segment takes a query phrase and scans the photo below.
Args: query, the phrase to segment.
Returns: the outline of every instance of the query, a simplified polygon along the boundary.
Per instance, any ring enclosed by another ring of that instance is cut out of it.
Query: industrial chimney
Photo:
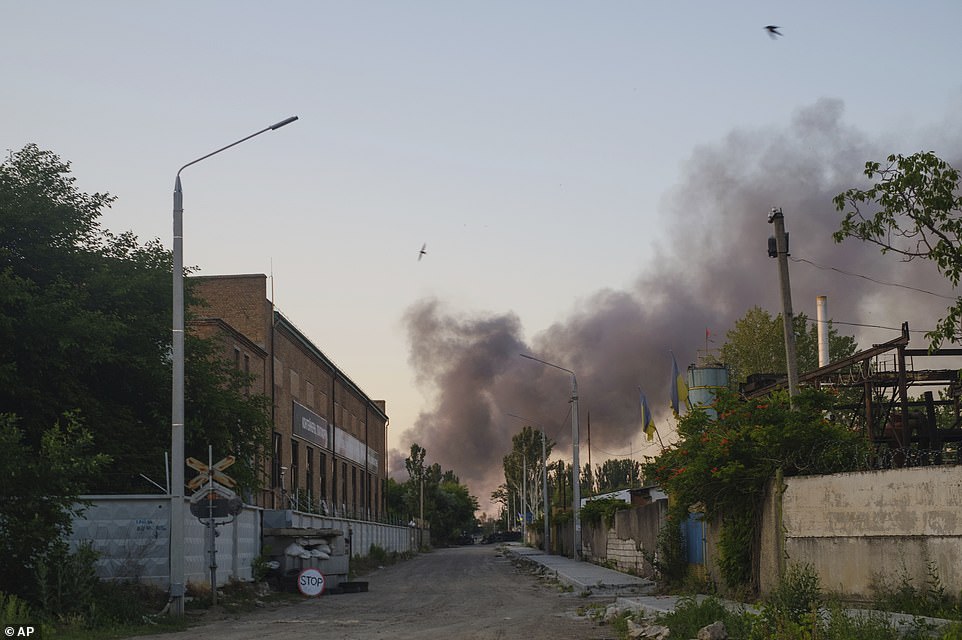
[[[817,296],[816,302],[817,310],[817,329],[818,351],[818,367],[822,367],[830,364],[829,343],[828,312],[827,307],[827,296]]]

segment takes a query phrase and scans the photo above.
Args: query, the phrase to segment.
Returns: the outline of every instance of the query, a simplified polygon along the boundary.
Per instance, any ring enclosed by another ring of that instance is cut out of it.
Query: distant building
[[[595,495],[581,499],[581,506],[584,507],[587,502],[595,500],[608,499],[616,499],[637,506],[647,504],[661,500],[667,499],[667,494],[658,487],[654,485],[649,485],[644,487],[619,490]]]
[[[384,485],[387,475],[386,443],[388,418],[384,400],[372,400],[288,319],[276,310],[267,296],[267,275],[261,274],[190,277],[192,291],[207,304],[192,308],[191,330],[203,336],[224,336],[225,356],[237,368],[255,376],[250,391],[272,398],[273,428],[271,443],[264,465],[263,491],[247,498],[248,502],[265,508],[290,509],[375,520],[384,514]]]

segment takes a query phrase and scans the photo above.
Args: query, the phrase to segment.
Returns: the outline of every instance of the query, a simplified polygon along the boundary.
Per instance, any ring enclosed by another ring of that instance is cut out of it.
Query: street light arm
[[[520,356],[525,358],[539,362],[543,364],[569,373],[573,376],[575,375],[573,371],[560,366],[540,359],[527,354],[521,353]]]
[[[272,131],[298,120],[298,116],[292,116],[283,120],[218,149],[192,161],[184,165],[178,170],[177,175],[178,180],[175,184],[175,190],[179,190],[179,174],[186,168],[201,161],[237,145],[265,132]]]
[[[183,165],[177,172],[173,196],[172,297],[173,306],[171,355],[172,365],[171,440],[171,481],[169,489],[170,506],[169,543],[169,580],[170,610],[173,615],[184,615],[185,578],[184,495],[184,443],[185,421],[184,413],[185,361],[184,347],[185,329],[183,249],[183,197],[180,174],[184,169],[203,160],[237,145],[267,131],[279,128],[297,120],[297,116],[292,116]]]

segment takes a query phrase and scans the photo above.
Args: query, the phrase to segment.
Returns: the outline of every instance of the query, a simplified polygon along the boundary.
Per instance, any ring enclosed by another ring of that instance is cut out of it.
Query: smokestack
[[[829,333],[827,325],[828,320],[827,297],[823,295],[816,298],[817,316],[818,361],[818,366],[822,367],[830,364],[829,343]]]

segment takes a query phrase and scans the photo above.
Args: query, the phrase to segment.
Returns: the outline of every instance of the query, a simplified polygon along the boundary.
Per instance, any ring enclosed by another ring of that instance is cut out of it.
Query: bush
[[[874,606],[878,609],[915,615],[936,617],[957,620],[962,619],[962,602],[946,592],[941,580],[937,565],[929,560],[927,564],[926,583],[918,588],[914,585],[906,567],[902,567],[897,582],[893,584],[882,579],[877,579],[873,587],[875,593]]]
[[[646,561],[655,569],[662,587],[669,588],[681,584],[686,578],[688,566],[681,529],[678,523],[678,515],[670,512],[658,534],[655,555],[643,550],[642,553]]]
[[[95,570],[95,563],[98,557],[90,542],[83,542],[74,552],[70,552],[66,543],[59,540],[38,564],[36,575],[38,592],[37,601],[45,616],[57,620],[80,620],[89,621],[94,617],[97,592],[100,582]]]
[[[722,601],[712,595],[699,600],[695,597],[685,597],[680,600],[673,611],[659,616],[657,621],[671,629],[670,638],[693,638],[697,636],[699,629],[720,620],[725,626],[730,638],[748,638],[755,616],[743,610],[733,611],[726,607]]]
[[[603,498],[605,499],[588,500],[580,511],[581,520],[586,524],[599,525],[603,519],[606,527],[612,527],[614,523],[615,515],[618,511],[630,508],[630,504],[616,498]]]
[[[806,614],[817,613],[823,602],[819,577],[813,566],[806,564],[794,564],[789,567],[779,584],[765,600],[763,608],[763,616],[775,627],[787,621],[796,624],[802,624],[806,619]]]
[[[0,593],[0,626],[4,626],[29,623],[33,621],[29,607],[26,602],[22,600],[15,595],[9,595]]]

